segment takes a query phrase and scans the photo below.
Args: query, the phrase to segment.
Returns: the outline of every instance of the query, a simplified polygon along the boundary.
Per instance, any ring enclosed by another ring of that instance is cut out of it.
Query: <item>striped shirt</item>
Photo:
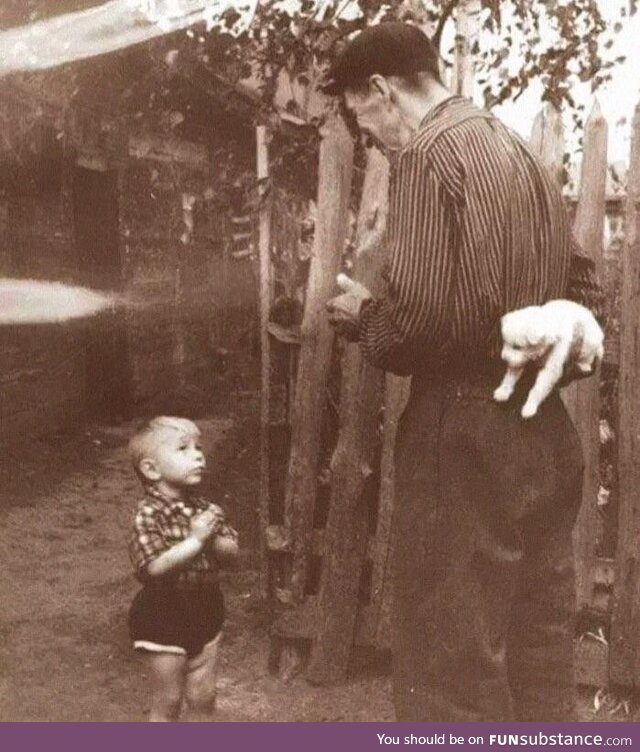
[[[424,371],[464,369],[499,357],[499,319],[508,311],[571,295],[578,302],[596,308],[598,291],[590,260],[577,254],[561,192],[539,159],[532,154],[525,142],[495,118],[461,97],[453,96],[436,106],[426,117],[413,139],[400,151],[391,172],[389,227],[390,258],[386,271],[387,297],[365,302],[360,315],[360,342],[366,358],[383,369],[404,375]]]

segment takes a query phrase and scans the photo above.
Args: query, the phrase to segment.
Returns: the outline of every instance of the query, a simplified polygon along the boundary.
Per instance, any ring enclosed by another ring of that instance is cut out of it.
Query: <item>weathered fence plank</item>
[[[270,493],[269,470],[270,402],[271,365],[270,344],[268,329],[271,292],[270,268],[271,224],[271,203],[266,182],[269,176],[268,133],[265,125],[256,127],[256,138],[257,176],[262,202],[259,213],[259,280],[261,363],[260,442],[260,484],[259,515],[261,531],[260,551],[261,571],[261,591],[264,598],[269,596],[269,565],[265,536],[269,521],[269,505]]]
[[[594,582],[594,572],[598,527],[599,455],[600,451],[599,422],[600,398],[599,393],[600,370],[590,379],[574,383],[564,391],[563,398],[581,438],[585,464],[582,504],[574,532],[574,548],[576,564],[578,607],[590,605]],[[581,189],[574,226],[574,234],[583,251],[594,261],[597,274],[601,277],[605,207],[608,126],[596,100],[585,127],[583,157],[581,169]]]
[[[539,112],[534,121],[530,142],[531,148],[538,154],[553,176],[556,181],[560,183],[562,178],[563,160],[565,146],[564,131],[560,112],[549,103]]]
[[[358,344],[346,344],[342,362],[342,377],[340,393],[340,433],[331,464],[331,498],[324,538],[324,554],[318,600],[316,631],[306,677],[315,684],[333,683],[344,679],[353,643],[362,573],[367,547],[371,511],[365,493],[366,481],[374,472],[379,416],[383,392],[383,372],[366,363]],[[388,162],[377,149],[369,149],[358,222],[353,277],[377,295],[383,258],[381,243],[384,236],[388,199]]]
[[[397,430],[399,421],[408,400],[411,384],[411,378],[400,377],[388,372],[386,377],[381,467],[380,496],[378,514],[378,522],[372,557],[371,597],[368,624],[363,623],[358,632],[367,632],[372,635],[371,643],[383,647],[389,647],[391,643],[391,616],[393,605],[392,575],[390,565],[394,542],[393,535],[393,520],[395,489],[394,459]]]
[[[292,412],[291,453],[289,463],[285,501],[285,521],[291,535],[293,558],[291,580],[291,595],[295,602],[303,601],[312,547],[313,521],[321,431],[322,407],[330,364],[333,335],[325,310],[326,301],[335,293],[335,277],[339,270],[348,224],[348,211],[353,165],[353,142],[342,119],[336,114],[331,114],[323,127],[319,158],[319,178],[316,225],[303,320],[295,399]]]
[[[454,43],[454,63],[451,80],[451,89],[464,97],[472,98],[475,81],[475,69],[473,47],[478,37],[480,14],[482,8],[480,0],[461,0],[456,9],[456,29]]]
[[[612,610],[610,650],[610,678],[613,683],[628,686],[638,686],[640,681],[640,409],[640,119],[640,103],[636,108],[633,121],[631,152],[626,205],[626,229],[622,255],[622,277],[620,331],[620,359],[618,409],[619,413],[619,513],[615,577]]]
[[[597,496],[599,484],[599,375],[587,381],[573,385],[563,391],[563,399],[581,436],[585,463],[585,473],[583,501],[574,534],[574,547],[576,559],[577,599],[580,606],[589,604],[592,591],[597,537]],[[607,159],[607,125],[598,106],[594,105],[585,130],[585,146],[581,174],[581,194],[574,227],[576,238],[585,251],[594,261],[598,271],[602,257],[602,246],[604,226]],[[560,112],[549,104],[535,118],[530,143],[557,181],[561,181],[563,168],[564,134]]]

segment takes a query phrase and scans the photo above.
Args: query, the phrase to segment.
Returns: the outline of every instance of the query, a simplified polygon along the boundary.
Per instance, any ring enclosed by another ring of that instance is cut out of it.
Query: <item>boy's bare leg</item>
[[[185,695],[188,706],[194,711],[207,714],[213,713],[215,708],[217,689],[217,676],[219,645],[222,637],[220,632],[213,641],[207,644],[199,654],[188,661],[186,672],[186,678]]]
[[[143,660],[145,667],[149,673],[152,689],[151,708],[149,718],[149,722],[170,722],[178,720],[180,712],[185,683],[185,675],[187,660],[186,656],[167,653],[145,652]]]

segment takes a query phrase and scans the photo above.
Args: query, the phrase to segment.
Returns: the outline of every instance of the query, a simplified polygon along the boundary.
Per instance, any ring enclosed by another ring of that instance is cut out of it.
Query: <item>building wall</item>
[[[214,166],[208,148],[163,134],[139,133],[134,124],[110,121],[106,115],[67,108],[62,112],[24,94],[19,106],[11,99],[11,110],[1,113],[8,100],[0,100],[0,114],[14,123],[17,145],[33,126],[48,128],[46,138],[39,136],[25,146],[27,156],[16,170],[15,152],[0,154],[0,275],[70,281],[116,290],[133,304],[117,317],[64,325],[26,328],[5,327],[0,333],[3,357],[0,361],[0,441],[53,431],[78,421],[87,413],[105,418],[148,413],[166,406],[169,395],[187,387],[196,377],[214,368],[217,348],[248,350],[256,324],[254,267],[250,258],[231,259],[227,222],[216,195]],[[74,204],[74,172],[77,168],[115,176],[117,200],[116,276],[101,276],[106,271],[95,262],[103,250],[79,245],[77,208]],[[108,397],[114,392],[114,415],[97,414],[93,409],[98,397]]]
[[[0,164],[0,276],[43,279],[73,280],[76,263],[73,252],[73,236],[67,197],[63,188],[66,175],[63,147],[56,139],[60,123],[58,118],[32,103],[19,103],[2,98],[4,114],[10,114],[17,129],[23,124],[26,138],[20,142],[19,163],[12,162],[6,154]],[[85,396],[85,334],[81,326],[33,326],[0,327],[0,444],[61,429],[78,422],[84,414]]]
[[[166,395],[185,386],[195,377],[215,367],[216,350],[220,347],[233,348],[242,346],[243,337],[239,321],[255,321],[255,283],[251,258],[235,260],[230,257],[229,229],[226,217],[215,202],[215,170],[206,147],[156,136],[132,136],[129,141],[129,159],[122,173],[120,218],[124,252],[124,293],[137,304],[127,315],[133,403],[140,409],[149,409],[156,402],[161,405]]]

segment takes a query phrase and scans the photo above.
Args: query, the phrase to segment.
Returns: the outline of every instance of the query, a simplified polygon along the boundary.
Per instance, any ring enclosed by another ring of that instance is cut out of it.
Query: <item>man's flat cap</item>
[[[326,94],[340,95],[346,88],[352,88],[364,83],[372,74],[391,75],[408,75],[422,71],[429,71],[438,77],[438,51],[426,35],[418,28],[409,24],[397,22],[388,22],[366,28],[347,44],[332,64],[321,87]]]

